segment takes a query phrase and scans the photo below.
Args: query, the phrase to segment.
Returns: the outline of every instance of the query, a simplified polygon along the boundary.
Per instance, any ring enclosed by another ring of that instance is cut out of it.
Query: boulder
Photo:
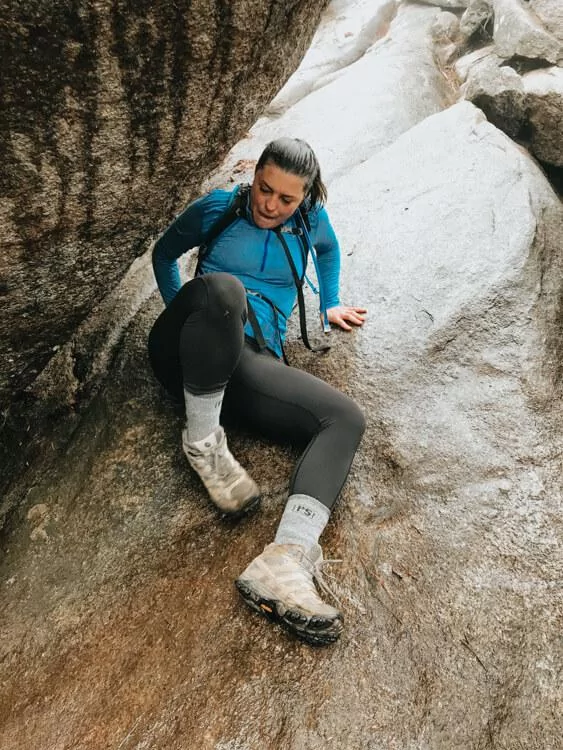
[[[435,43],[446,43],[455,40],[460,30],[460,20],[455,14],[447,11],[444,11],[438,15],[431,29],[432,38]]]
[[[549,31],[542,25],[537,17],[522,0],[494,0],[494,25],[493,36],[497,54],[507,60],[517,56],[532,59],[537,59],[556,64],[563,64],[563,41]]]
[[[460,32],[467,40],[476,33],[483,32],[493,17],[493,0],[470,0],[468,5],[460,20]]]
[[[534,155],[545,164],[557,167],[563,166],[563,69],[557,66],[529,71],[521,75],[512,67],[503,63],[496,53],[495,46],[478,50],[458,60],[454,68],[462,84],[460,90],[461,95],[483,110],[489,120],[510,136],[526,143]]]
[[[523,88],[525,92],[530,145],[532,152],[542,161],[563,168],[563,68],[556,67],[532,71],[522,76]]]
[[[326,0],[235,0],[231,3],[183,2],[130,3],[125,0],[55,4],[41,0],[29,4],[8,0],[0,9],[2,68],[3,119],[0,128],[2,269],[0,289],[3,311],[0,327],[0,400],[7,406],[15,396],[21,396],[61,345],[68,341],[78,325],[121,279],[129,266],[198,186],[205,175],[247,129],[298,64],[308,46]],[[80,363],[70,363],[71,370],[80,371]]]
[[[492,58],[499,67],[503,60],[494,54],[494,45],[488,45],[474,50],[464,55],[457,60],[454,65],[454,70],[461,84],[465,82],[471,70],[478,64],[486,58]]]
[[[563,41],[563,4],[558,0],[529,0],[529,8],[540,20],[547,30],[560,40]]]
[[[68,408],[79,410],[95,387],[101,364],[110,361],[114,342],[135,312],[134,304],[123,319],[107,320],[104,312],[113,306],[105,303],[137,256],[141,255],[231,146],[242,135],[297,66],[315,30],[325,0],[236,0],[231,3],[179,2],[130,3],[124,0],[54,4],[41,0],[25,4],[11,0],[0,9],[3,113],[1,128],[0,224],[1,234],[0,287],[2,314],[0,321],[0,398],[2,408],[0,492],[29,459],[28,451],[40,451],[47,403],[52,413]],[[140,292],[133,294],[137,308],[142,302]],[[76,333],[82,323],[88,333]]]
[[[525,94],[521,76],[511,67],[507,65],[500,65],[496,54],[485,58],[471,68],[466,81],[462,86],[460,90],[463,96],[485,112],[491,122],[512,137],[517,137],[526,121],[527,115],[525,103]]]

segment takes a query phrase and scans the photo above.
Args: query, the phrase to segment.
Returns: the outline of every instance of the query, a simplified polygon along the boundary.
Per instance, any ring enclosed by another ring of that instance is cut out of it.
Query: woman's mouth
[[[276,221],[277,217],[266,214],[257,209],[255,209],[255,214],[256,220],[257,218],[259,222],[269,223],[273,221]]]

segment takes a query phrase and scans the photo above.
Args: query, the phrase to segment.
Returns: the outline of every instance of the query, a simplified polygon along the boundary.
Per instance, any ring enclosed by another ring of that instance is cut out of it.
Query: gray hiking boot
[[[298,637],[312,645],[325,645],[335,642],[342,632],[343,618],[339,611],[321,600],[315,587],[314,579],[326,589],[320,570],[323,559],[320,545],[314,545],[308,552],[299,545],[271,543],[252,561],[236,582],[236,586],[247,605],[269,619],[279,623]]]
[[[190,464],[199,476],[207,490],[212,501],[224,515],[232,518],[240,516],[245,514],[257,506],[260,500],[260,493],[258,487],[248,474],[233,457],[228,448],[225,434],[222,427],[218,427],[208,438],[194,443],[188,442],[186,428],[182,432],[183,449]]]

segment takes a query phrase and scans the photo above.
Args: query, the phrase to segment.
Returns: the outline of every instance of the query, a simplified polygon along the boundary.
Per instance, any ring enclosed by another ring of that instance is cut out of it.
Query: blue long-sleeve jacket
[[[297,292],[289,264],[280,240],[272,230],[259,228],[253,221],[249,204],[241,217],[237,219],[211,243],[210,250],[201,264],[201,272],[228,272],[239,279],[247,291],[268,348],[281,357],[288,319],[295,303]],[[189,205],[169,226],[156,243],[153,252],[153,266],[157,283],[165,304],[169,304],[181,287],[177,259],[190,249],[200,245],[213,224],[224,214],[233,198],[234,191],[214,190]],[[313,208],[307,213],[311,227],[309,235],[314,251],[313,257],[318,275],[321,312],[339,304],[340,247],[326,210],[322,208]],[[304,274],[306,261],[299,237],[288,231],[297,226],[297,219],[293,215],[281,227],[299,275]],[[247,322],[244,333],[254,338],[251,326]],[[275,310],[264,298],[274,305]]]

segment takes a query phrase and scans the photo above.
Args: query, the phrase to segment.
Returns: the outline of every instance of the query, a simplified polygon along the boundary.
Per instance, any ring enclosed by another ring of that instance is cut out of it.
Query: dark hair
[[[305,193],[310,201],[311,207],[324,205],[327,198],[327,190],[321,178],[320,167],[316,156],[310,145],[302,139],[283,137],[268,143],[264,149],[256,165],[256,172],[270,162],[274,164],[281,169],[297,176],[304,178],[306,182]]]

